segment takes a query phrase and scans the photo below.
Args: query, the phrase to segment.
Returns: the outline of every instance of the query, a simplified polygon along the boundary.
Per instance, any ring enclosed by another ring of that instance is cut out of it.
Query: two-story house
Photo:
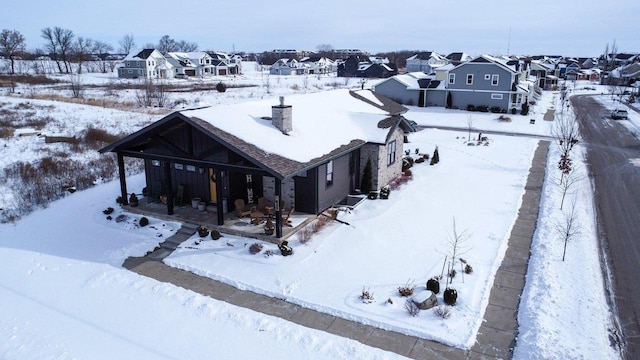
[[[118,78],[128,78],[132,79],[139,78],[143,78],[154,79],[161,78],[165,79],[174,77],[175,73],[173,65],[167,61],[163,55],[156,49],[149,48],[141,50],[139,49],[131,51],[123,60],[123,66],[118,69]]]
[[[433,72],[434,68],[448,64],[450,62],[445,57],[435,52],[422,52],[409,57],[406,61],[406,70],[408,73],[415,72],[423,72],[429,74]]]
[[[457,65],[448,72],[447,87],[447,106],[454,108],[466,109],[470,105],[477,106],[498,107],[507,111],[520,110],[523,103],[528,101],[528,88],[520,83],[520,71],[518,62],[511,65],[488,55],[482,55],[470,61]]]
[[[270,66],[269,70],[271,75],[289,75],[296,74],[298,66],[298,61],[294,59],[289,59],[283,58],[278,60]]]

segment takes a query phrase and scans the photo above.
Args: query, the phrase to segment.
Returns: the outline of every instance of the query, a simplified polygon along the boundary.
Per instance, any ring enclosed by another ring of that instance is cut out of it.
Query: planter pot
[[[270,236],[274,234],[275,229],[273,228],[264,228],[265,234],[265,235]]]
[[[201,198],[193,198],[191,201],[192,208],[196,209],[197,207],[198,209],[198,205],[201,201]]]
[[[368,197],[367,195],[368,199],[374,200],[378,198],[378,192],[376,191],[371,191],[373,192],[369,192]]]
[[[426,284],[426,288],[436,294],[438,294],[440,289],[440,285],[438,280],[434,279],[429,279]]]
[[[206,209],[206,203],[202,201],[200,201],[197,206],[198,210],[201,211],[205,211]]]
[[[448,305],[452,306],[456,304],[457,298],[457,289],[447,288],[444,292],[444,302]]]
[[[209,233],[209,231],[208,229],[201,226],[201,227],[198,228],[197,231],[200,237],[202,238],[206,237]]]

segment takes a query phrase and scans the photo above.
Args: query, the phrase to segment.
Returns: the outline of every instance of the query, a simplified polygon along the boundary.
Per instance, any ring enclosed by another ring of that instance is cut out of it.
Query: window
[[[178,170],[183,170],[184,168],[183,164],[177,164],[176,162],[175,167],[175,169]]]
[[[493,86],[497,86],[498,84],[499,79],[499,75],[495,74],[493,75],[492,75],[491,79],[491,83]]]
[[[396,157],[396,141],[394,140],[387,145],[387,166],[389,166],[395,163]]]
[[[497,94],[493,93],[495,94],[491,94],[491,99],[496,100],[502,100],[503,98],[503,94]]]
[[[473,83],[473,74],[467,74],[466,83],[468,85],[472,85]]]
[[[158,160],[152,160],[152,166],[159,167],[160,165],[160,161]]]
[[[326,174],[326,184],[328,185],[332,185],[333,183],[333,160],[332,160],[328,162],[326,166],[327,171]]]
[[[484,79],[486,80],[490,80],[490,75],[489,74],[485,74]]]
[[[186,168],[187,171],[191,172],[195,172],[196,168],[195,166],[191,165],[187,165]]]
[[[449,84],[454,84],[455,82],[455,74],[449,74]]]

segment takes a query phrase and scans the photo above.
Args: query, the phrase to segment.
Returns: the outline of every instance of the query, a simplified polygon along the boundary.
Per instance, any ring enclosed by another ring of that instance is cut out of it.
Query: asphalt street
[[[591,96],[573,96],[571,101],[581,128],[581,134],[587,148],[587,160],[594,190],[598,222],[598,229],[604,256],[603,265],[613,306],[617,312],[622,334],[612,334],[612,342],[621,338],[626,349],[624,356],[628,359],[640,359],[640,288],[638,280],[640,279],[640,167],[635,165],[633,161],[640,161],[640,141],[637,130],[631,130],[622,124],[629,120],[612,120],[608,112]]]

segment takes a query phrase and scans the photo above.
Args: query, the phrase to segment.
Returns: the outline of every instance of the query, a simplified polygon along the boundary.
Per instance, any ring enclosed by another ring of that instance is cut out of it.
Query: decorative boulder
[[[426,310],[436,306],[438,302],[437,298],[433,292],[429,290],[419,292],[413,296],[412,301],[417,305],[420,310]]]

